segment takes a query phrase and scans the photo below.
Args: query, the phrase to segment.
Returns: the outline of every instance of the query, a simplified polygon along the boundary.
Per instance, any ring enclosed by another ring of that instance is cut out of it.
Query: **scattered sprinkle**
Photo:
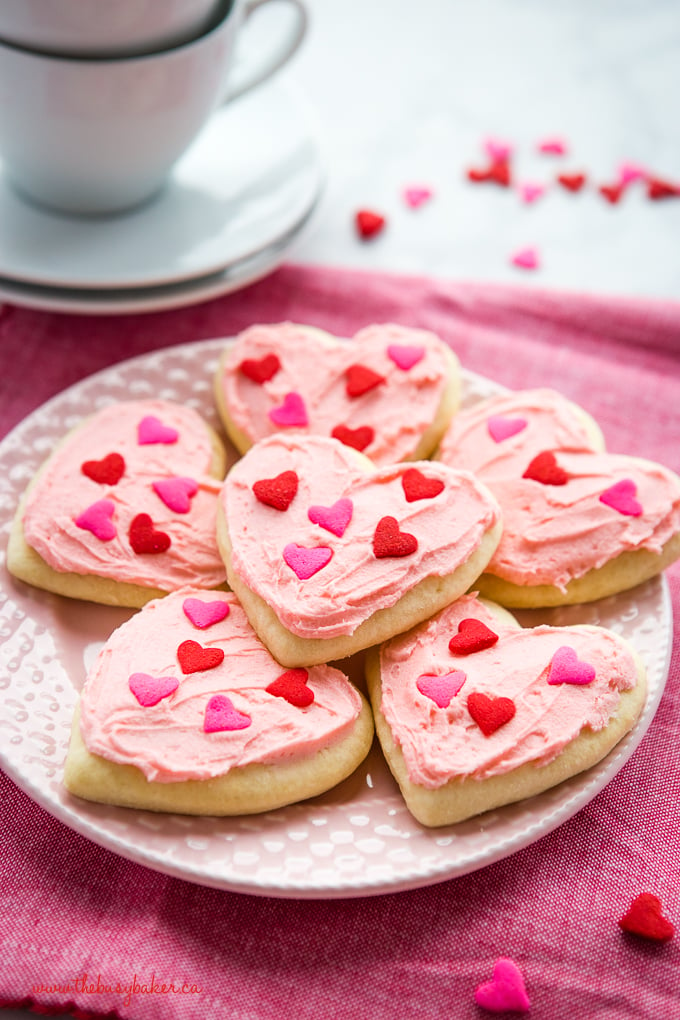
[[[386,218],[380,214],[370,210],[362,209],[355,214],[355,225],[359,236],[363,239],[369,239],[379,234],[384,228],[386,224]]]
[[[533,270],[539,268],[540,260],[538,252],[536,248],[524,248],[516,252],[512,255],[510,260],[512,264],[522,269]]]
[[[544,185],[530,182],[520,184],[518,188],[522,201],[528,204],[535,202],[538,199],[544,194],[546,189]]]
[[[513,153],[513,147],[511,143],[494,138],[487,138],[484,143],[484,150],[493,162],[508,162]]]
[[[556,137],[550,137],[542,140],[537,144],[538,151],[544,154],[555,155],[566,155],[568,148],[564,140]]]
[[[578,173],[566,174],[565,173],[558,175],[557,180],[560,185],[571,192],[578,192],[583,188],[586,182],[586,175],[583,173]]]
[[[525,988],[523,976],[518,966],[510,958],[500,958],[494,963],[493,976],[490,981],[479,985],[475,992],[475,1000],[478,1005],[487,1010],[498,1013],[508,1011],[527,1012],[530,1008],[530,1001]]]
[[[409,207],[416,209],[431,199],[434,194],[430,188],[423,186],[411,186],[404,189],[403,195],[404,200]]]
[[[663,914],[661,900],[655,895],[648,892],[643,892],[632,901],[627,911],[618,923],[623,930],[629,933],[658,942],[665,942],[671,940],[675,933],[675,927]]]

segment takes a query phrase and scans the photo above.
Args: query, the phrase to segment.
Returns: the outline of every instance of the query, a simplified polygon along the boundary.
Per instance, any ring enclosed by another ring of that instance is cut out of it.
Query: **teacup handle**
[[[248,91],[268,78],[288,61],[299,47],[307,31],[308,19],[307,10],[302,0],[284,0],[296,9],[296,17],[287,35],[273,53],[268,54],[262,63],[246,73],[227,87],[227,92],[221,103],[227,103]],[[246,0],[243,11],[242,24],[246,22],[257,9],[272,1],[270,0]]]

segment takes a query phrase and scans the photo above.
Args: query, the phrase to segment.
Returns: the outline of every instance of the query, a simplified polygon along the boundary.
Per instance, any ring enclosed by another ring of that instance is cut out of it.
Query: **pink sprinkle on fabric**
[[[507,1011],[526,1012],[530,1009],[530,1001],[525,988],[523,976],[518,966],[510,958],[500,958],[494,963],[493,976],[490,981],[479,985],[475,992],[475,1000],[478,1005],[492,1012],[503,1012]]]
[[[342,497],[331,506],[315,505],[309,507],[308,514],[309,520],[339,537],[343,535],[352,518],[353,512],[353,504],[351,499]]]
[[[200,629],[205,629],[225,619],[230,614],[230,606],[226,601],[220,600],[203,601],[197,598],[186,598],[183,603],[183,611],[188,620],[196,627]]]
[[[513,153],[513,145],[509,142],[494,138],[487,138],[484,143],[484,150],[489,157],[494,161],[500,161],[504,162],[509,160]]]
[[[569,646],[562,646],[557,649],[551,660],[547,682],[552,685],[564,684],[583,685],[589,684],[595,679],[596,673],[595,669],[591,664],[579,659],[575,650]]]
[[[626,185],[633,182],[647,177],[647,172],[645,168],[638,164],[631,162],[623,162],[618,169],[618,179],[621,184]]]
[[[152,488],[167,507],[177,513],[184,514],[189,512],[191,508],[191,500],[198,490],[198,484],[195,480],[188,477],[173,477],[152,482]]]
[[[285,395],[283,402],[280,406],[274,408],[269,411],[269,418],[274,424],[283,427],[304,427],[308,425],[308,418],[305,404],[301,395],[296,392],[291,392]]]
[[[447,708],[455,696],[459,693],[467,678],[464,672],[457,670],[443,675],[426,674],[419,676],[416,682],[416,686],[420,693],[434,702],[441,709]]]
[[[165,444],[174,444],[179,439],[179,434],[177,430],[171,427],[164,425],[156,416],[145,416],[138,424],[138,445]]]
[[[512,254],[510,260],[512,264],[520,268],[528,270],[534,270],[540,267],[540,258],[537,248],[523,248]]]
[[[528,424],[527,420],[522,418],[511,418],[499,415],[492,415],[487,422],[487,428],[492,439],[497,443],[499,443],[517,434],[526,428]]]
[[[75,523],[78,528],[88,531],[100,540],[105,542],[110,541],[116,537],[117,531],[112,519],[115,509],[114,503],[107,499],[101,499],[92,504],[75,519]]]
[[[564,155],[569,151],[566,143],[563,139],[555,137],[548,137],[538,142],[538,151],[545,154],[556,155]]]
[[[414,345],[400,345],[392,344],[387,346],[387,354],[397,367],[404,371],[408,371],[424,358],[425,354],[425,347]]]
[[[544,194],[546,189],[544,185],[536,183],[526,182],[528,183],[520,184],[518,189],[523,202],[530,204],[538,200]]]
[[[431,188],[420,186],[412,186],[404,189],[403,194],[404,200],[409,207],[416,209],[431,199],[433,195]]]
[[[333,554],[332,549],[324,546],[314,547],[304,547],[294,543],[288,543],[283,550],[283,559],[300,580],[307,580],[328,564]]]

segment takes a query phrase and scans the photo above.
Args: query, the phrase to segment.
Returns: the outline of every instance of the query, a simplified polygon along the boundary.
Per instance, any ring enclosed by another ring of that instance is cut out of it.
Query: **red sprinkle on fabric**
[[[366,449],[373,441],[375,434],[373,429],[369,426],[365,426],[353,429],[343,425],[339,425],[334,428],[331,433],[332,437],[337,439],[344,444],[353,448],[360,452]]]
[[[491,647],[497,643],[499,636],[481,621],[475,618],[466,618],[460,621],[457,634],[452,637],[449,642],[449,648],[452,653],[458,655],[468,655]]]
[[[586,176],[582,173],[577,173],[575,174],[562,174],[558,175],[557,180],[560,185],[571,192],[578,192],[583,188],[586,182]]]
[[[281,363],[279,358],[275,353],[270,353],[259,359],[246,359],[241,362],[239,366],[239,371],[253,382],[261,385],[271,379],[281,369]]]
[[[616,204],[620,201],[625,189],[625,184],[619,183],[620,184],[606,185],[599,186],[599,193],[611,204]]]
[[[444,482],[439,479],[433,478],[428,478],[417,468],[408,468],[402,477],[402,485],[407,502],[412,502],[424,499],[434,498],[444,490]]]
[[[188,674],[213,669],[223,662],[225,654],[222,648],[206,648],[193,640],[185,640],[177,647],[177,657],[183,673]]]
[[[384,377],[366,366],[359,364],[353,364],[347,369],[346,376],[346,392],[349,397],[354,398],[358,397],[375,388],[385,381]]]
[[[680,196],[680,187],[670,182],[658,178],[650,177],[647,181],[647,196],[652,200],[661,200]]]
[[[151,517],[146,513],[140,513],[133,518],[129,530],[129,542],[135,553],[140,554],[157,554],[165,552],[171,545],[171,539],[167,533],[155,530]]]
[[[386,222],[385,217],[371,210],[364,209],[357,212],[355,218],[355,223],[358,235],[363,239],[370,239],[377,235],[384,229]]]
[[[509,187],[512,182],[512,176],[509,162],[505,159],[498,159],[491,162],[489,166],[485,168],[472,168],[467,171],[467,175],[469,180],[475,183],[481,183],[488,182],[497,184],[503,187]]]
[[[633,900],[624,916],[619,920],[618,924],[624,931],[653,941],[662,942],[670,941],[675,933],[675,926],[663,915],[661,901],[656,895],[644,891]]]
[[[302,708],[308,707],[314,700],[314,691],[307,685],[308,671],[303,668],[296,668],[285,671],[266,687],[266,691],[274,696],[282,698],[295,707]]]
[[[252,487],[253,493],[258,501],[279,511],[286,511],[290,505],[297,492],[299,481],[297,474],[293,470],[288,470],[271,479],[263,479],[255,482]]]
[[[116,485],[123,475],[125,471],[125,463],[124,459],[120,454],[113,452],[98,460],[92,460],[81,463],[81,472],[90,479],[100,484],[111,485]]]
[[[475,692],[468,696],[467,705],[468,711],[475,722],[486,736],[490,736],[514,717],[516,710],[514,702],[510,698],[500,697],[494,698],[480,692]]]
[[[567,472],[558,465],[555,455],[549,451],[543,451],[533,458],[522,477],[533,480],[545,485],[561,486],[567,483],[569,479]]]
[[[398,523],[394,517],[386,516],[379,521],[373,537],[373,550],[376,558],[401,557],[413,554],[418,548],[417,540],[414,535],[400,531]]]

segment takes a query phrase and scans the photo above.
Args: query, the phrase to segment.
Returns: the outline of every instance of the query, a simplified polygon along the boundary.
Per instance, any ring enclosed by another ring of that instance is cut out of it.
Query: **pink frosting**
[[[313,701],[303,709],[265,690],[285,672],[258,640],[234,595],[187,588],[151,602],[114,632],[104,646],[88,675],[81,699],[81,731],[88,751],[117,763],[137,766],[149,780],[161,782],[211,778],[227,773],[231,768],[256,763],[277,763],[311,755],[347,735],[361,711],[361,699],[344,674],[326,665],[309,668],[306,683],[313,693]],[[224,651],[223,661],[217,667],[183,675],[177,655],[177,647],[185,640],[199,641],[202,646]],[[214,624],[197,630],[182,607],[187,599],[229,604],[228,615],[213,611]],[[141,704],[129,683],[133,676],[132,687],[143,694]]]
[[[449,465],[474,470],[498,499],[503,512],[503,536],[486,571],[517,585],[552,585],[564,590],[569,581],[602,566],[624,551],[644,548],[657,553],[680,528],[680,482],[670,470],[651,462],[600,451],[598,439],[589,437],[579,416],[564,398],[548,389],[516,393],[486,401],[458,415],[443,439],[438,456]],[[543,451],[553,451],[557,467],[567,475],[567,484],[557,485],[522,477],[532,460]],[[496,439],[498,418],[509,421],[526,420],[526,427]]]
[[[419,462],[416,466],[429,479],[440,479],[445,485],[436,496],[407,502],[401,478],[413,465],[398,465],[371,470],[370,464],[336,440],[319,437],[276,435],[257,444],[232,468],[225,483],[222,498],[232,544],[232,567],[236,574],[272,608],[285,627],[298,636],[308,638],[348,635],[378,610],[393,606],[405,593],[427,577],[452,574],[478,547],[484,535],[499,520],[499,509],[484,487],[468,472],[456,471],[436,462]],[[300,481],[288,509],[282,512],[256,500],[252,485],[291,469]],[[392,517],[401,533],[415,537],[417,549],[405,555],[386,555],[380,543],[373,549],[378,523]],[[332,507],[342,498],[352,502],[351,520],[340,535],[309,519],[310,506]],[[299,551],[320,549],[331,551],[315,555],[315,565],[323,558],[324,564],[313,573],[295,569],[306,557]]]
[[[211,588],[225,582],[225,572],[215,541],[215,515],[221,482],[208,474],[213,455],[210,436],[200,415],[190,408],[159,400],[116,403],[96,413],[66,439],[53,456],[29,494],[23,519],[25,539],[55,571],[93,575],[168,591],[190,583]],[[131,522],[141,512],[150,515],[155,530],[169,535],[171,543],[166,553],[139,555],[132,550],[128,536]],[[112,452],[121,455],[126,468],[118,481],[101,483],[82,472],[83,463],[105,460]],[[112,505],[109,521],[116,534],[105,540],[101,514],[91,508]],[[156,419],[163,427],[149,430],[148,419]],[[168,430],[176,430],[178,438],[170,444],[167,439]],[[181,504],[176,500],[180,488],[186,497]],[[146,418],[147,422],[140,440],[139,426]],[[160,483],[161,493],[153,489]]]
[[[440,403],[451,372],[442,340],[430,332],[393,325],[372,325],[358,332],[352,341],[337,340],[324,333],[325,342],[312,331],[291,323],[252,326],[239,336],[233,346],[221,380],[222,393],[233,422],[253,443],[282,429],[330,436],[335,427],[372,428],[375,438],[362,451],[377,464],[389,464],[408,459],[431,424]],[[356,397],[346,395],[346,371],[356,363],[370,369],[384,381]],[[275,352],[281,365],[269,381],[255,382],[238,368],[244,360],[260,361]]]
[[[600,731],[617,711],[621,692],[636,686],[637,668],[628,648],[611,632],[586,626],[521,628],[502,623],[473,595],[468,594],[422,625],[385,643],[381,648],[382,710],[397,744],[401,747],[411,781],[422,786],[435,789],[453,778],[467,776],[479,779],[502,774],[530,762],[540,766],[550,763],[584,728]],[[512,699],[516,710],[512,718],[486,737],[467,709],[467,698],[472,692]],[[462,619],[478,618],[500,636],[498,642],[489,648],[463,656],[450,653],[449,642]],[[420,690],[418,682],[422,676],[446,676],[454,670],[465,673],[465,681],[444,709]],[[560,682],[549,682],[551,662],[555,656],[564,671],[564,648],[572,649],[580,667],[586,664],[594,669],[594,679],[586,683],[573,671]]]

